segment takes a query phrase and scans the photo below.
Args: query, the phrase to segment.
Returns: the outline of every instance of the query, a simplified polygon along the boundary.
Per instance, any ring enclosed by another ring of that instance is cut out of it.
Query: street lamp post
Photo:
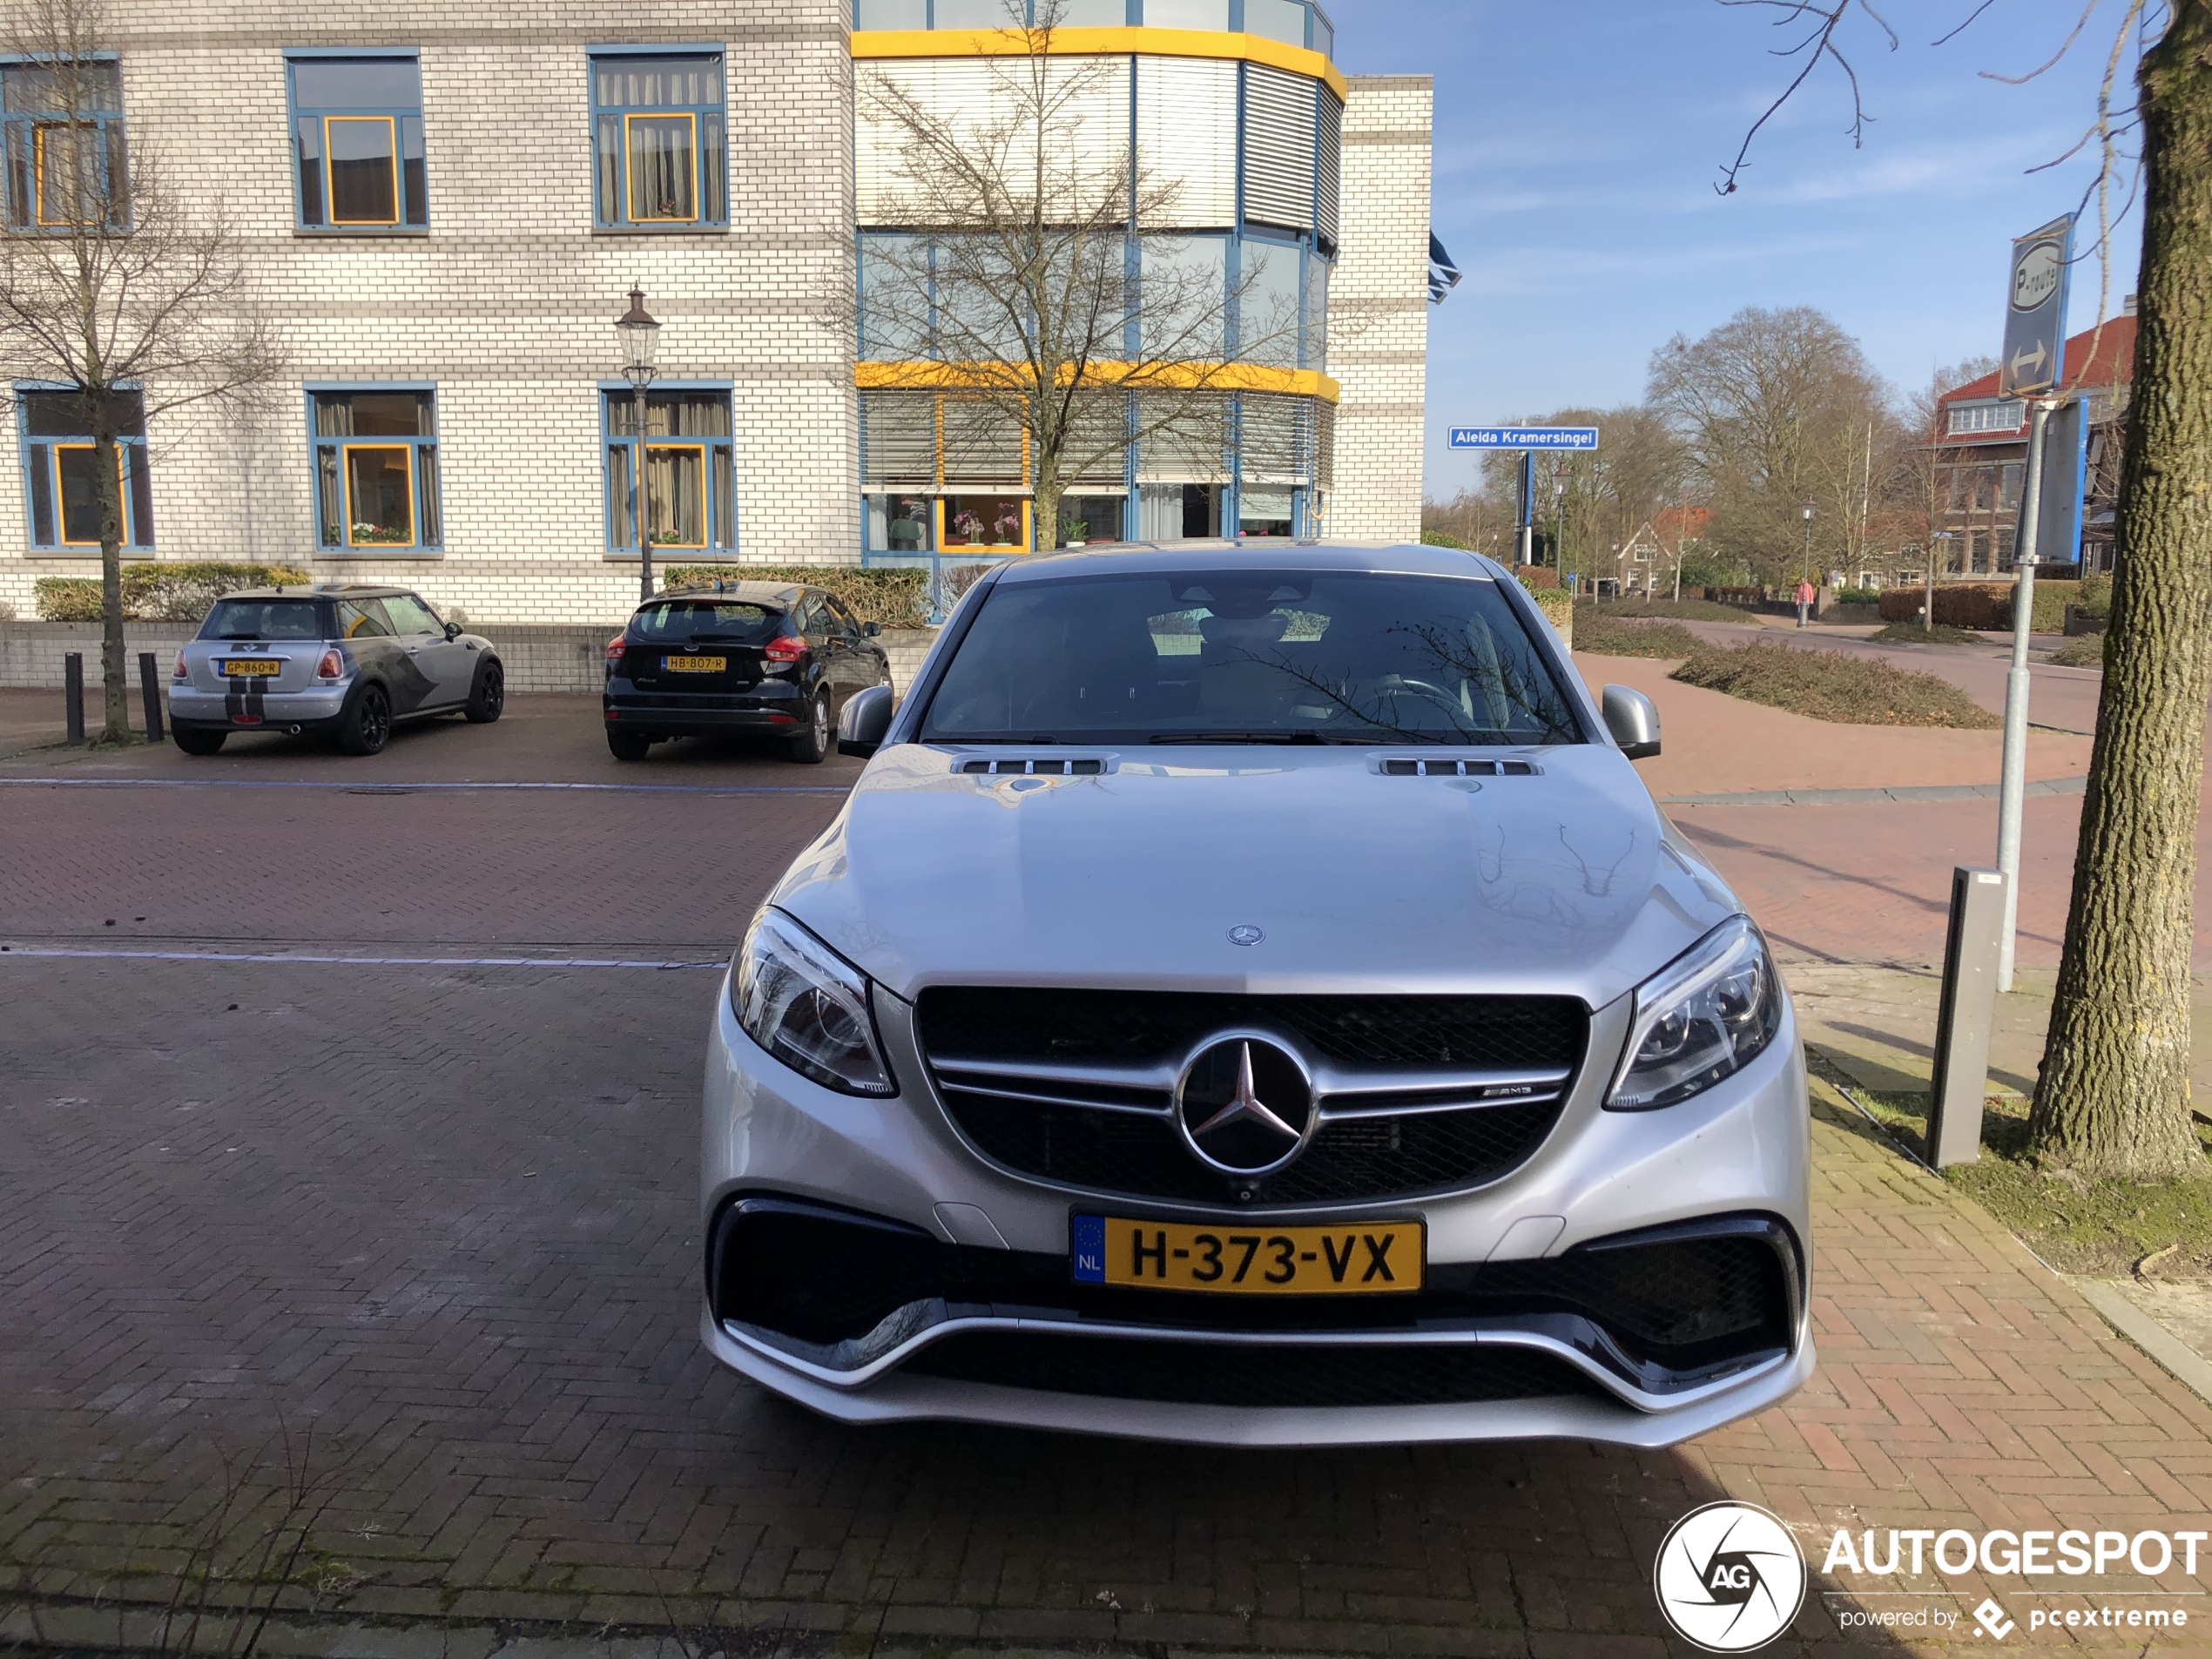
[[[630,310],[614,323],[624,354],[624,374],[632,388],[636,443],[632,469],[632,513],[640,555],[640,600],[651,598],[655,589],[650,537],[645,523],[646,497],[644,482],[647,388],[658,376],[658,336],[661,325],[644,309],[642,288],[635,286],[630,290]]]
[[[1808,600],[1806,597],[1810,583],[1810,532],[1815,511],[1814,503],[1809,501],[1801,504],[1804,524],[1804,550],[1800,583],[1797,597],[1797,626],[1802,630],[1807,624]]]

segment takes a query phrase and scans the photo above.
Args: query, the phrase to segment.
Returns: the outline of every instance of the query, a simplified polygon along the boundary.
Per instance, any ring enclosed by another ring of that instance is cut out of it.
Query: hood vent
[[[1458,759],[1388,759],[1379,764],[1384,776],[1453,776],[1481,777],[1536,775],[1538,768],[1526,760]]]
[[[1049,759],[1004,759],[961,761],[955,769],[963,775],[1010,776],[1015,775],[1063,776],[1096,776],[1105,772],[1105,763],[1098,758],[1076,759],[1054,758]]]

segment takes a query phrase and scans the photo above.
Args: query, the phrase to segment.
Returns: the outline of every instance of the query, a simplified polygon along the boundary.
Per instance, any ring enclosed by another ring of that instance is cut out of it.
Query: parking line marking
[[[629,959],[549,958],[483,958],[311,954],[291,953],[226,953],[199,951],[138,951],[106,949],[20,948],[0,946],[0,958],[108,960],[280,964],[383,966],[457,966],[528,968],[591,968],[690,969],[724,969],[728,964],[722,959],[705,961]]]
[[[352,782],[339,780],[117,778],[110,779],[30,778],[3,777],[0,785],[66,787],[261,787],[336,790],[363,794],[429,792],[690,792],[719,795],[744,795],[768,793],[846,794],[851,786],[729,786],[550,782]]]

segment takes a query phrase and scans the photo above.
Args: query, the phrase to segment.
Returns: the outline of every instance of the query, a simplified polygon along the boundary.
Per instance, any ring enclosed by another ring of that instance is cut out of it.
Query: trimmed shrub
[[[2100,631],[2073,637],[2051,655],[2050,660],[2054,664],[2069,666],[2102,668],[2106,635]]]
[[[1437,546],[1460,550],[1467,550],[1468,544],[1461,540],[1439,531],[1423,529],[1420,539],[1423,544]]]
[[[1882,590],[1871,588],[1844,588],[1835,591],[1830,604],[1864,605],[1878,605],[1882,597]]]
[[[1891,663],[1874,658],[1776,644],[1754,643],[1730,648],[1702,648],[1671,673],[1670,678],[1818,719],[1842,724],[1986,729],[2001,726],[2000,717],[1979,706],[1954,685],[1930,674],[1898,670]]]
[[[718,564],[671,567],[664,572],[664,585],[669,588],[724,582],[752,581],[804,583],[823,589],[842,601],[861,622],[875,621],[887,630],[909,630],[927,627],[927,587],[931,572],[925,567],[887,567]]]
[[[2013,583],[1939,583],[1933,590],[1934,621],[1938,624],[1986,631],[2011,631],[2015,590]],[[2036,583],[2031,628],[2033,631],[2057,632],[2062,629],[2066,604],[2074,602],[2082,583],[2069,580],[2040,580]],[[1885,622],[1918,620],[1926,590],[1920,587],[1901,587],[1885,590],[1880,597],[1880,617]]]
[[[219,595],[245,587],[312,585],[314,578],[309,571],[287,565],[214,562],[178,563],[142,562],[122,565],[120,583],[124,613],[128,621],[199,622]],[[34,583],[39,617],[46,621],[98,622],[102,616],[102,583],[98,577],[44,577]]]
[[[1576,615],[1576,649],[1584,652],[1611,656],[1683,659],[1693,655],[1702,647],[1698,637],[1676,622],[1665,620],[1633,620],[1606,610],[1586,609]]]
[[[1575,612],[1568,594],[1561,589],[1529,589],[1524,578],[1524,588],[1534,600],[1565,645],[1571,651],[1575,644]]]
[[[1559,590],[1561,586],[1560,573],[1556,568],[1546,565],[1527,564],[1513,566],[1516,577],[1526,589],[1532,592]]]

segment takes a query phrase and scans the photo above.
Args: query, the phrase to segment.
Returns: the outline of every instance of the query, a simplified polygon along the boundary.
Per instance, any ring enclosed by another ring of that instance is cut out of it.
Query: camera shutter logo
[[[1802,1605],[1810,1581],[1806,1561],[1793,1535],[1777,1517],[1757,1506],[1726,1501],[1703,1505],[1678,1520],[1662,1541],[1654,1568],[1654,1588],[1662,1612],[1676,1634],[1704,1651],[1730,1654],[1750,1652],[1767,1644],[1790,1628]]]

